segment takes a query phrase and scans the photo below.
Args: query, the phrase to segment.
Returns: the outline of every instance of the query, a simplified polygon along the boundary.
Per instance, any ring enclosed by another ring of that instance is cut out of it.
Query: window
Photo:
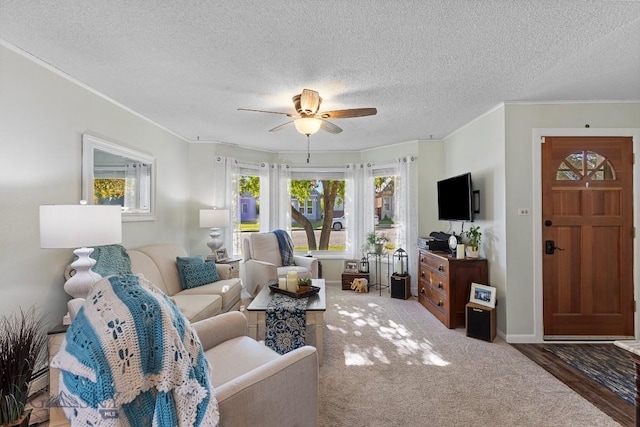
[[[556,180],[565,181],[576,181],[585,179],[594,181],[605,180],[616,180],[615,171],[609,160],[605,157],[598,153],[590,151],[579,151],[571,154],[564,159],[557,171],[556,176]]]
[[[387,236],[389,240],[387,247],[390,250],[395,248],[397,244],[397,228],[394,202],[396,177],[393,175],[387,175],[390,171],[386,170],[382,170],[374,173],[374,188],[372,189],[374,193],[374,219],[375,231],[383,234]]]
[[[241,207],[240,212],[240,231],[243,232],[260,230],[260,177],[255,175],[241,175],[239,179],[239,198],[238,202]]]
[[[322,251],[344,252],[346,248],[346,232],[344,228],[346,224],[342,222],[339,229],[333,229],[335,219],[344,219],[344,196],[345,182],[343,170],[325,171],[298,170],[292,172],[290,190],[292,213],[291,233],[295,252]]]

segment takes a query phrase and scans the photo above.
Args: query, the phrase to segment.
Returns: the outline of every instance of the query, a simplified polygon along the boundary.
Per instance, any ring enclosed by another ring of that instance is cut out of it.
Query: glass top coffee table
[[[306,344],[317,347],[319,363],[322,364],[323,358],[323,340],[324,314],[326,310],[325,285],[324,279],[312,279],[312,285],[320,287],[320,291],[316,294],[308,298],[306,311],[307,335]],[[275,294],[268,286],[265,286],[248,306],[246,312],[248,318],[249,332],[249,336],[257,340],[264,340],[265,334],[265,314],[269,303]],[[310,333],[310,326],[315,333]]]

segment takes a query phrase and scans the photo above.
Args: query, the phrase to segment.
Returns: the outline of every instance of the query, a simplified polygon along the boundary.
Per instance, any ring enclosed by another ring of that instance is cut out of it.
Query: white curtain
[[[291,165],[283,164],[276,169],[277,175],[277,180],[274,186],[271,188],[277,188],[277,196],[273,199],[276,205],[274,211],[274,221],[271,230],[276,229],[282,229],[291,232],[291,224],[292,220],[291,215],[291,198],[290,194],[291,172]]]
[[[362,249],[365,243],[367,234],[374,230],[374,188],[373,165],[370,163],[366,164],[351,164],[346,166],[345,173],[345,215],[347,226],[347,242],[346,257],[358,259],[364,255]]]
[[[417,177],[417,171],[413,163],[417,158],[413,156],[408,156],[397,159],[395,166],[395,173],[396,179],[394,195],[394,209],[397,227],[397,242],[398,246],[406,251],[408,256],[409,270],[409,274],[415,278],[412,282],[412,293],[417,296],[418,268],[416,247],[418,235],[418,223],[417,214],[418,210]]]
[[[125,180],[125,184],[124,207],[126,212],[150,212],[150,192],[151,166],[143,163],[127,163],[124,168]]]

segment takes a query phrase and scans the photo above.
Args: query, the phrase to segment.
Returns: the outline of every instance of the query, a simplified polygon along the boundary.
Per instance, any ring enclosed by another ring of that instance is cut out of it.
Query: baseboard
[[[507,334],[504,340],[508,343],[519,344],[525,344],[540,343],[540,341],[535,334]]]

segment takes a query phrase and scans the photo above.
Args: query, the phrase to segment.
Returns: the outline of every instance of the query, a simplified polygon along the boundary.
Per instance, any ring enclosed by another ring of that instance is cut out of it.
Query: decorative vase
[[[475,250],[475,252],[471,247],[467,246],[466,249],[466,256],[470,258],[479,258],[479,250]]]
[[[383,244],[379,243],[381,244],[376,243],[378,244],[374,244],[374,249],[375,253],[379,255],[382,254],[383,248]]]

